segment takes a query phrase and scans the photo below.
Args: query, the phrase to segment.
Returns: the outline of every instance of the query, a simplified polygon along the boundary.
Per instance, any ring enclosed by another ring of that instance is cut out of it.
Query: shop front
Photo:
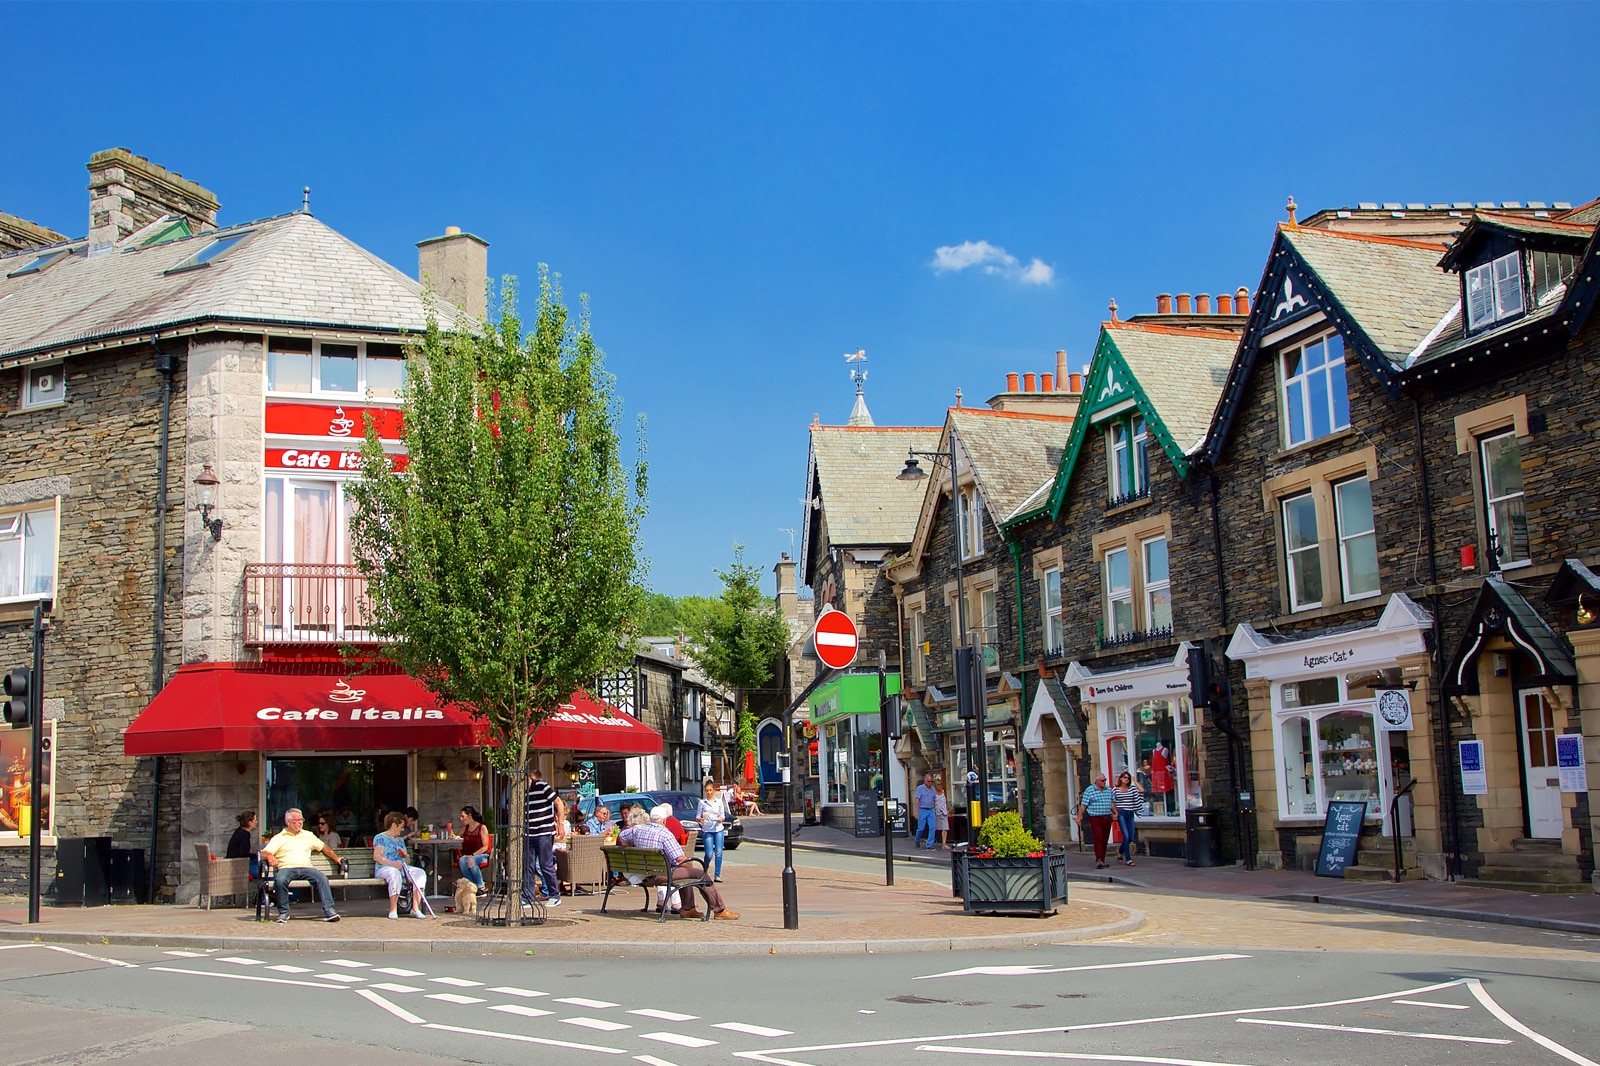
[[[461,709],[440,702],[407,674],[382,669],[360,675],[338,674],[293,664],[210,663],[185,665],[124,734],[124,752],[130,756],[175,755],[182,756],[180,900],[192,899],[197,881],[195,843],[206,843],[219,854],[243,811],[258,811],[263,834],[281,827],[286,809],[302,808],[310,825],[326,816],[347,843],[367,844],[388,812],[416,806],[423,828],[457,822],[460,808],[469,803],[494,818],[487,794],[484,726]],[[663,739],[636,719],[580,693],[535,731],[532,744],[547,780],[557,781],[560,768],[599,758],[660,754]]]
[[[810,754],[815,743],[813,769],[822,823],[853,831],[855,826],[855,799],[858,792],[871,791],[882,795],[884,769],[887,764],[891,794],[906,803],[908,796],[904,766],[891,756],[881,730],[878,675],[874,673],[844,675],[818,688],[809,699],[809,735],[804,749]],[[899,674],[889,673],[886,680],[887,694],[896,695],[900,692]]]
[[[1326,631],[1294,639],[1264,636],[1247,623],[1237,627],[1226,654],[1246,668],[1261,866],[1313,866],[1329,802],[1365,802],[1367,833],[1360,850],[1374,854],[1393,848],[1392,835],[1401,834],[1406,866],[1443,874],[1428,695],[1430,615],[1403,594],[1393,594],[1377,623],[1357,628]]]
[[[922,770],[933,772],[944,784],[951,816],[950,841],[966,841],[972,806],[978,795],[977,759],[982,757],[987,781],[987,813],[1008,809],[1022,812],[1025,805],[1023,768],[1019,763],[1019,723],[1022,693],[1021,681],[1010,673],[993,668],[986,692],[985,714],[981,729],[961,719],[954,693],[946,693],[932,684],[925,690],[919,707],[913,710],[913,722],[922,750],[909,757],[919,784]]]

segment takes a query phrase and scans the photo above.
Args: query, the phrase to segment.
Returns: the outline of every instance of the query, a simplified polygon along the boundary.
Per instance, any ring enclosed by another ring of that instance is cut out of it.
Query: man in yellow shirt
[[[285,828],[262,847],[261,856],[274,871],[274,895],[278,906],[277,922],[289,921],[289,883],[295,880],[305,880],[311,883],[323,908],[325,922],[338,922],[341,916],[334,909],[330,883],[322,872],[311,865],[311,853],[321,852],[331,861],[344,865],[333,848],[305,829],[303,811],[291,807],[285,814]]]

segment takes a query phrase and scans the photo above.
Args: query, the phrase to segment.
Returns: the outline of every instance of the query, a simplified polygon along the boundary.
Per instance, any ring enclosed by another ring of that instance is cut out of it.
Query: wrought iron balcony
[[[1135,630],[1119,634],[1106,635],[1102,629],[1098,634],[1098,645],[1101,650],[1107,650],[1139,644],[1154,642],[1171,642],[1174,633],[1173,628],[1169,625],[1142,631]]]
[[[373,611],[366,580],[352,564],[312,564],[256,563],[245,567],[243,642],[249,646],[370,645],[388,641],[372,631]]]

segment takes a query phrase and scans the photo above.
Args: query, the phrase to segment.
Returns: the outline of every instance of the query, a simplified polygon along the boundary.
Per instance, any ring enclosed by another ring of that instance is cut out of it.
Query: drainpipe
[[[168,472],[170,452],[170,415],[174,374],[177,367],[177,357],[159,348],[159,334],[153,334],[150,340],[156,356],[156,367],[161,376],[161,418],[159,430],[156,497],[155,590],[154,602],[152,672],[152,698],[162,690],[165,678],[164,650],[165,638],[166,554],[166,517],[168,505]],[[148,871],[147,902],[154,903],[156,899],[161,792],[162,756],[156,755],[154,761],[151,807],[151,851]]]
[[[1249,823],[1242,809],[1239,785],[1245,781],[1245,741],[1231,720],[1225,724],[1220,721],[1215,723],[1228,741],[1228,754],[1232,809],[1234,818],[1236,840],[1245,869],[1254,871],[1257,847],[1255,825]],[[1220,484],[1214,469],[1208,469],[1207,484],[1210,501],[1220,627],[1226,635],[1227,623],[1227,592],[1221,531],[1219,494]],[[1236,705],[1232,695],[1232,684],[1228,681],[1230,717]],[[1209,639],[1204,647],[1209,670],[1211,662]],[[1224,655],[1223,661],[1225,670],[1228,662]]]
[[[1446,874],[1452,880],[1460,880],[1463,869],[1457,801],[1456,760],[1451,757],[1454,746],[1448,702],[1444,690],[1444,642],[1439,596],[1435,593],[1428,597],[1437,667],[1434,679],[1443,746],[1436,760],[1450,831],[1450,852],[1453,860]],[[1439,584],[1435,533],[1431,503],[1431,489],[1425,450],[1421,402],[1414,391],[1410,396],[1413,407],[1415,437],[1430,588],[1437,589]]]
[[[1026,680],[1027,659],[1024,624],[1022,548],[1019,541],[1008,539],[1006,542],[1014,561],[1018,661],[1019,665],[1019,677],[1023,682],[1023,689],[1019,696],[1019,718],[1014,723],[1014,735],[1021,761],[1022,773],[1019,808],[1025,828],[1032,832],[1033,828],[1030,781],[1032,777],[1028,770],[1029,754],[1022,744],[1023,729],[1028,712]]]

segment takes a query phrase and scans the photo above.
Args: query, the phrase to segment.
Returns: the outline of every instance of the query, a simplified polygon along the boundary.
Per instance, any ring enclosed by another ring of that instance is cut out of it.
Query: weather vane
[[[846,353],[844,357],[849,365],[849,375],[857,387],[859,393],[868,373],[866,367],[867,357],[864,349],[859,349],[854,353]]]

